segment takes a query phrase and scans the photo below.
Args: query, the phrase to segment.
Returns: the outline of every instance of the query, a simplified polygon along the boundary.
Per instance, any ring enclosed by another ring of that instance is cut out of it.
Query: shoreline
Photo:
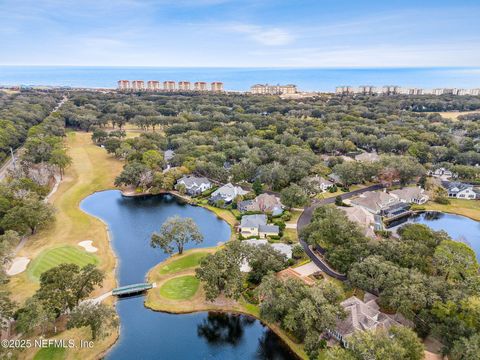
[[[448,214],[460,216],[467,218],[473,221],[480,222],[480,220],[471,216],[463,214],[458,212],[447,210],[427,209],[423,209],[425,210],[412,210],[413,214],[419,214],[429,212],[443,213]],[[470,200],[473,201],[478,201],[476,200]]]
[[[175,304],[169,305],[159,303],[152,292],[154,289],[147,291],[144,300],[144,307],[152,311],[178,315],[185,314],[208,312],[224,313],[250,316],[258,321],[277,335],[282,342],[297,359],[308,359],[304,351],[301,343],[297,343],[288,336],[280,327],[275,324],[270,323],[260,318],[259,314],[252,310],[249,310],[245,305],[249,304],[242,297],[241,300],[229,300],[222,304],[218,304],[202,299],[200,303],[194,305],[194,299],[196,295],[203,296],[201,286],[190,300],[177,300],[182,303],[186,307],[179,308],[175,308]],[[177,260],[188,255],[200,252],[214,252],[221,248],[220,245],[215,247],[190,249],[186,251],[181,255],[176,254],[161,262],[152,267],[146,274],[145,279],[148,282],[155,281],[157,284],[156,290],[159,291],[162,285],[169,280],[181,276],[193,275],[195,267],[183,269],[176,272],[159,275],[163,277],[162,281],[158,281],[154,276],[155,271],[169,263]],[[254,303],[250,305],[256,306]]]

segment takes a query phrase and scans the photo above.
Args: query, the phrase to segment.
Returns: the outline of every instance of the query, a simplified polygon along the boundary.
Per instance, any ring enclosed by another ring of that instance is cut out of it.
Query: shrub
[[[292,256],[294,259],[298,259],[302,258],[305,253],[303,248],[301,245],[297,244],[298,245],[293,246],[292,251]]]
[[[439,195],[434,198],[434,202],[438,203],[439,204],[446,205],[450,204],[450,201],[448,197],[441,195]]]

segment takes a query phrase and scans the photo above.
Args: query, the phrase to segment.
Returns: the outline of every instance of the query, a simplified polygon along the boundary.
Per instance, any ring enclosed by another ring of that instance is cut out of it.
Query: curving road
[[[337,272],[330,267],[323,259],[316,255],[304,240],[300,236],[301,230],[307,226],[311,222],[315,209],[323,205],[335,203],[335,197],[319,200],[314,200],[311,206],[304,209],[304,210],[297,222],[297,231],[300,244],[302,245],[305,251],[312,261],[323,271],[327,274],[339,280],[344,281],[347,279],[346,275]],[[381,189],[384,187],[378,183],[370,186],[340,195],[343,201],[344,200],[368,191],[372,191]]]

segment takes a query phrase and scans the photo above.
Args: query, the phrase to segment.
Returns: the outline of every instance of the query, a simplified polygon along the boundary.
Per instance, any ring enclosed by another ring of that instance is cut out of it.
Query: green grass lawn
[[[61,347],[50,347],[46,348],[43,348],[36,353],[33,359],[36,360],[61,360],[65,359],[66,355],[66,349]]]
[[[95,256],[77,248],[69,245],[65,246],[59,247],[44,251],[37,256],[28,267],[28,275],[33,279],[38,280],[41,274],[50,269],[63,263],[72,263],[82,267],[88,264],[98,264],[98,258]]]
[[[174,300],[185,300],[189,299],[194,296],[198,289],[200,282],[195,276],[191,275],[187,275],[185,276],[177,277],[169,280],[162,285],[160,289],[160,295],[166,298]]]
[[[294,243],[298,242],[298,238],[297,229],[284,229],[283,234],[282,240],[288,243],[290,242]]]
[[[198,266],[201,260],[208,255],[208,252],[196,252],[189,255],[183,257],[177,260],[175,260],[162,267],[159,271],[160,274],[167,274],[177,272],[181,270]]]
[[[413,209],[430,210],[440,211],[450,213],[466,216],[477,221],[480,221],[480,201],[476,200],[453,199],[449,199],[451,204],[444,205],[440,204],[430,201],[423,205],[418,206],[414,206]]]

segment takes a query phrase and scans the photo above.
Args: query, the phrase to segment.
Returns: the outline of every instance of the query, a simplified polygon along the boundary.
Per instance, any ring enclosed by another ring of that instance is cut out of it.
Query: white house
[[[459,182],[451,182],[446,184],[446,189],[448,193],[448,196],[452,198],[465,199],[473,200],[474,199],[480,199],[480,190],[474,189],[473,185],[463,183]]]
[[[267,224],[268,219],[266,215],[262,214],[258,214],[254,215],[244,215],[241,220],[240,229],[242,236],[247,237],[256,237],[265,238],[268,236],[275,236],[279,234],[279,227],[276,225],[271,225]]]
[[[186,192],[189,195],[193,196],[198,195],[207,190],[211,188],[212,186],[210,182],[206,177],[185,176],[178,180],[176,188],[178,189],[178,185],[182,185],[185,186]]]
[[[226,203],[230,203],[238,196],[244,195],[248,193],[248,191],[243,190],[241,187],[228,183],[213,192],[210,198],[210,201],[215,202],[221,200],[222,200]]]

